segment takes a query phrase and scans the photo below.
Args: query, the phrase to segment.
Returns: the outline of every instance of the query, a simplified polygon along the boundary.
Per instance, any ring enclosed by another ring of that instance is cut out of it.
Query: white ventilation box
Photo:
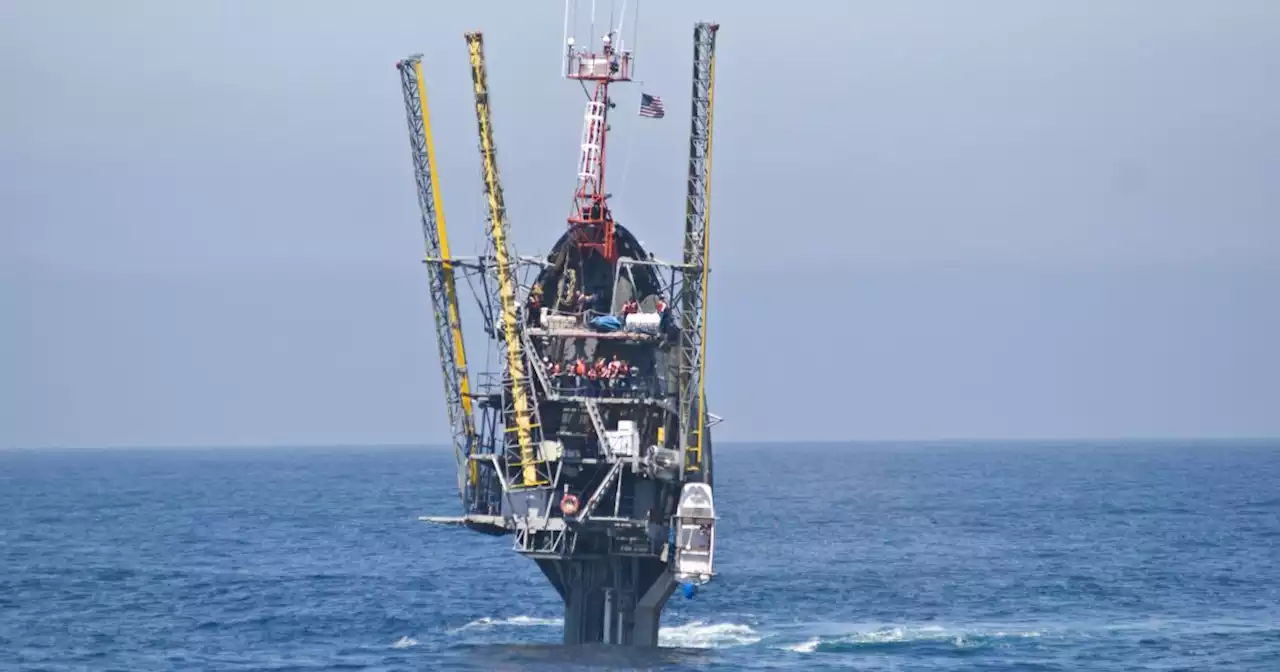
[[[564,315],[547,313],[543,318],[543,325],[550,330],[566,330],[578,328],[580,326],[578,318],[572,315]]]
[[[648,333],[656,333],[659,328],[661,317],[658,313],[644,313],[639,312],[626,315],[625,328],[630,331],[634,331]]]
[[[540,443],[541,459],[545,461],[556,461],[561,459],[563,455],[563,445],[560,441],[552,440],[547,440]]]
[[[633,458],[637,456],[639,451],[639,436],[633,421],[623,420],[618,422],[618,429],[605,432],[609,444],[608,449],[610,454],[618,458]]]

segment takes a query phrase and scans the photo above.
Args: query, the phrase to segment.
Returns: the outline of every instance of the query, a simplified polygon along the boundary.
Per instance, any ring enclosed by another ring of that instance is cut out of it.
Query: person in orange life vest
[[[625,367],[624,363],[620,361],[616,353],[612,358],[608,365],[613,388],[617,391],[621,391],[625,386],[624,371]]]
[[[667,312],[667,306],[665,298],[662,294],[658,294],[655,303],[655,311],[660,315],[659,326],[659,332],[666,332],[670,326],[669,314]]]
[[[615,383],[615,371],[611,361],[604,361],[601,371],[602,375],[603,385],[606,390],[606,394],[612,397],[612,393]]]
[[[606,386],[607,370],[606,360],[602,357],[596,360],[594,367],[597,374],[598,388],[602,388]]]
[[[587,367],[582,357],[578,357],[573,366],[573,371],[575,378],[575,386],[581,391],[585,381],[587,373]]]

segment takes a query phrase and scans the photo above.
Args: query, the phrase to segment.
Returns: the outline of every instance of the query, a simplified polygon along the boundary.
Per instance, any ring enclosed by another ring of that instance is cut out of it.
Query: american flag
[[[665,115],[663,104],[660,97],[648,94],[642,93],[639,113],[641,117],[657,118],[661,118]]]

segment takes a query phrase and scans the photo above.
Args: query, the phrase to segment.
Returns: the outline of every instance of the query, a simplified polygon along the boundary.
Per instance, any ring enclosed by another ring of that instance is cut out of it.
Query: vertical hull
[[[705,377],[711,105],[715,24],[695,25],[695,75],[684,258],[679,265],[658,261],[614,218],[605,186],[605,158],[612,83],[629,81],[633,63],[617,30],[604,34],[599,51],[567,44],[565,77],[594,84],[585,115],[578,180],[566,232],[544,258],[515,256],[497,163],[482,34],[466,34],[481,151],[491,256],[467,259],[450,257],[440,198],[433,181],[435,166],[420,54],[400,63],[433,289],[432,293],[465,517],[428,521],[458,523],[488,534],[511,534],[514,551],[534,560],[564,601],[564,643],[657,646],[662,610],[679,583],[704,583],[712,577],[714,515],[691,515],[690,493],[710,501],[713,466]],[[501,369],[476,375],[467,370],[455,277],[460,274],[475,291],[486,330]],[[676,542],[690,524],[697,543]]]

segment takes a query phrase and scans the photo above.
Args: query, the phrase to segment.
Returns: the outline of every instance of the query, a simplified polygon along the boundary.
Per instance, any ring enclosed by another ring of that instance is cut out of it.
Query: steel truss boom
[[[475,486],[478,477],[476,466],[467,459],[475,443],[476,432],[453,266],[450,255],[446,225],[439,192],[435,185],[436,163],[420,54],[415,54],[398,63],[410,136],[410,146],[415,169],[417,193],[426,248],[426,261],[445,396],[458,470],[458,488],[465,507],[467,503],[466,485]]]
[[[520,482],[511,484],[529,487],[548,484],[550,479],[538,454],[535,441],[540,440],[539,428],[535,422],[536,405],[522,350],[516,292],[517,288],[509,243],[507,216],[498,171],[491,121],[491,113],[481,32],[466,33],[471,68],[489,219],[488,236],[493,249],[500,312],[501,318],[498,326],[505,351],[508,390],[506,395],[514,425],[503,432],[504,451],[508,464],[517,463],[520,473]],[[515,441],[509,438],[515,433]]]
[[[703,471],[704,437],[708,422],[705,395],[707,289],[709,276],[709,242],[711,158],[715,73],[715,42],[718,24],[699,22],[694,27],[694,43],[689,164],[683,258],[686,269],[684,286],[681,297],[681,322],[680,394],[685,470],[692,472]]]

